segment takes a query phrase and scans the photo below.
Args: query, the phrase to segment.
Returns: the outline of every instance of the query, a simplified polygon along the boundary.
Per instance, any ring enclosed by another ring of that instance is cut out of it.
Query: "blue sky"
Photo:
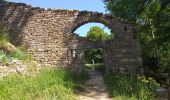
[[[10,0],[8,1],[15,2],[20,2],[28,4],[33,6],[33,7],[50,8],[63,9],[78,10],[82,11],[83,10],[92,11],[96,12],[95,11],[99,12],[106,13],[105,11],[106,11],[104,3],[103,4],[102,0]],[[104,26],[105,25],[94,23],[90,23],[86,24],[82,26],[75,31],[75,33],[77,33],[81,36],[85,36],[87,32],[87,30],[88,32],[91,26],[96,26],[96,25],[101,27],[102,29]],[[103,29],[107,32],[108,32],[110,31],[106,28]]]
[[[90,27],[94,26],[98,26],[102,28],[103,29],[105,29],[103,30],[109,34],[111,34],[110,31],[111,30],[106,27],[105,26],[105,25],[98,23],[88,23],[78,28],[74,33],[76,33],[80,35],[81,36],[85,36],[86,34],[90,29]]]

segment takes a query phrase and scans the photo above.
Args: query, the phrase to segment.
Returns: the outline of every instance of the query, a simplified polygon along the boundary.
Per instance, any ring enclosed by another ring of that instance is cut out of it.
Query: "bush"
[[[32,58],[30,54],[26,51],[23,51],[22,49],[22,52],[19,48],[16,52],[11,53],[11,57],[15,58],[16,59],[21,60],[27,62],[31,60]]]
[[[22,61],[26,62],[30,62],[32,58],[32,57],[30,54],[29,55],[27,51],[22,51],[19,49],[15,50],[17,51],[11,53],[11,54],[6,53],[4,50],[0,50],[0,63],[5,64],[7,64],[14,59],[22,60]]]
[[[107,73],[104,77],[105,80],[107,85],[108,85],[108,89],[110,93],[110,95],[114,97],[114,98],[118,98],[118,100],[155,100],[156,94],[156,89],[158,85],[157,85],[156,81],[151,78],[146,79],[146,77],[142,76],[140,76],[124,74]],[[121,98],[123,99],[120,99]]]
[[[10,60],[10,59],[3,50],[0,50],[0,63],[7,64]]]

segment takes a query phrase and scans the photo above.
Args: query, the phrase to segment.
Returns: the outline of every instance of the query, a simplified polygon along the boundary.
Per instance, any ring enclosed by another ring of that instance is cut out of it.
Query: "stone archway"
[[[28,5],[22,3],[0,2],[0,25],[4,26],[9,31],[10,35],[11,42],[14,44],[21,44],[27,46],[29,51],[38,62],[44,65],[61,66],[68,66],[68,50],[71,48],[82,48],[80,49],[87,48],[93,46],[101,46],[105,51],[105,55],[106,63],[108,67],[108,70],[119,72],[126,72],[135,73],[138,66],[140,66],[142,63],[140,51],[140,45],[139,40],[137,37],[137,30],[132,24],[128,23],[122,19],[99,13],[95,12],[82,11],[72,10],[58,10],[38,8],[34,8]],[[81,38],[72,32],[78,27],[88,22],[98,22],[103,24],[107,26],[111,29],[116,33],[114,39],[105,42],[99,43],[94,43]]]
[[[72,32],[79,27],[84,24],[90,22],[96,22],[101,23],[107,26],[113,31],[114,31],[115,35],[114,39],[101,43],[97,43],[103,48],[104,52],[105,60],[104,58],[105,65],[108,69],[106,70],[109,70],[119,72],[128,72],[135,73],[138,66],[140,66],[142,62],[140,55],[140,51],[139,40],[137,37],[136,39],[137,33],[135,26],[132,25],[121,19],[112,17],[113,16],[108,15],[104,15],[100,13],[96,13],[84,11],[78,13],[74,21],[72,28]],[[87,46],[82,46],[85,47]]]

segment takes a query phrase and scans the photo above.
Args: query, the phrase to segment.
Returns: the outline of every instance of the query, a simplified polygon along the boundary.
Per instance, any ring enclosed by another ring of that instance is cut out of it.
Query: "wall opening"
[[[85,61],[84,65],[85,63],[85,68],[89,69],[90,70],[94,70],[92,71],[96,70],[100,72],[105,73],[106,68],[105,68],[104,64],[104,60],[102,59],[104,59],[103,50],[102,48],[94,48],[90,49],[86,49],[84,52],[85,57],[84,61],[85,59],[84,63]]]
[[[100,36],[99,37],[100,33],[104,33],[109,36],[106,38],[110,39],[113,35],[111,32],[111,28],[110,30],[108,27],[101,23],[91,22],[87,22],[89,23],[86,23],[82,25],[75,29],[77,30],[74,31],[72,32],[77,34],[81,37],[85,37],[86,38],[89,33],[96,30],[96,35],[98,31],[98,33],[99,38]]]
[[[109,29],[107,26],[102,23],[98,22],[89,22],[85,23],[81,23],[83,24],[77,26],[74,31],[74,29],[73,28],[73,33],[77,34],[81,37],[85,38],[86,40],[90,40],[92,44],[87,44],[83,45],[84,47],[83,46],[84,52],[84,64],[85,68],[89,69],[93,69],[93,68],[104,73],[106,70],[105,66],[104,65],[104,61],[108,60],[103,58],[105,57],[104,56],[102,48],[103,48],[102,42],[105,41],[109,40],[113,38],[114,38],[114,34],[113,32],[112,34],[113,30]],[[96,41],[99,46],[93,45],[93,43],[96,43]],[[71,51],[73,55],[74,57],[74,51]],[[82,62],[81,60],[80,63]]]

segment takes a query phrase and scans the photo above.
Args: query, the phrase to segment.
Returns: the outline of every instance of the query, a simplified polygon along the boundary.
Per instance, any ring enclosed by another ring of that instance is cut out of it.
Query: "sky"
[[[102,0],[10,0],[8,1],[15,2],[19,2],[28,4],[33,6],[33,7],[50,8],[61,9],[78,10],[82,11],[84,10],[96,12],[96,11],[98,12],[107,13],[104,11],[106,11],[104,3],[103,4]],[[90,27],[95,26],[99,26],[105,30],[105,31],[109,33],[111,31],[107,28],[103,26],[105,25],[97,23],[96,23],[90,23],[86,24],[82,26],[75,31],[75,33],[79,34],[81,36],[85,36],[88,31],[89,31]]]

